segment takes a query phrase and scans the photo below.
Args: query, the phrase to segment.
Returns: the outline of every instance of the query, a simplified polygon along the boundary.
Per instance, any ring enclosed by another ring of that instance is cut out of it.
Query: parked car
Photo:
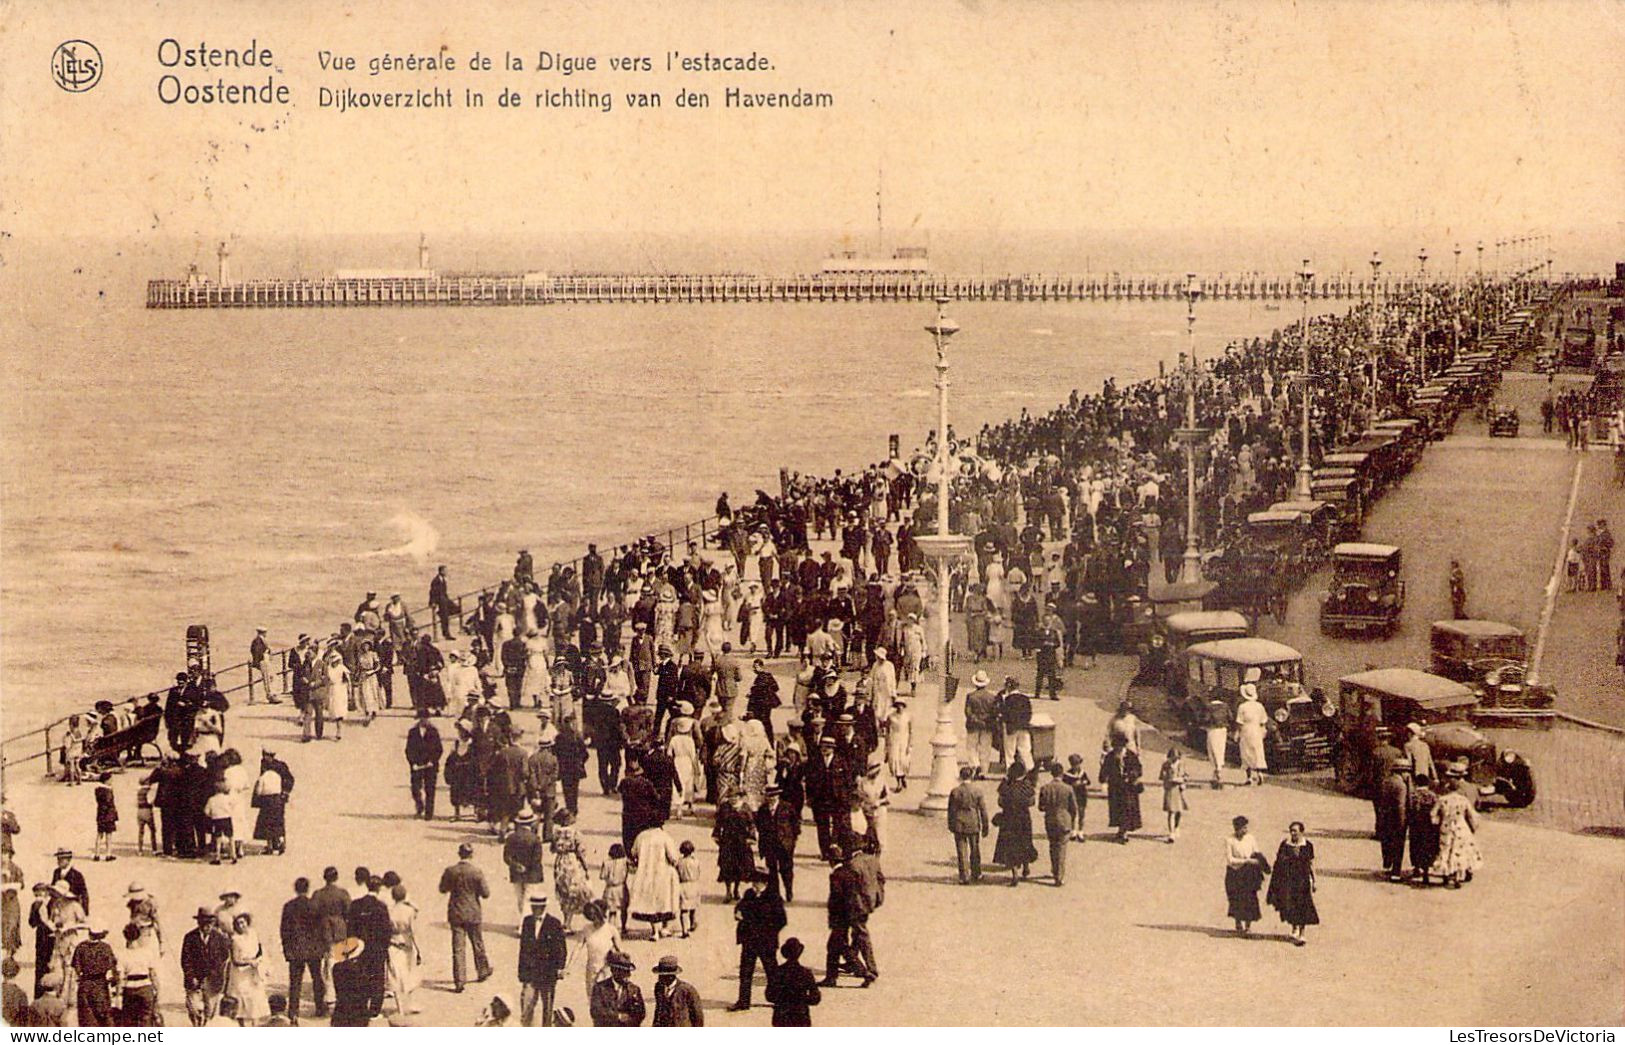
[[[1492,410],[1489,425],[1489,436],[1494,437],[1505,437],[1516,438],[1519,433],[1520,422],[1517,410],[1511,407],[1497,407]]]
[[[1356,793],[1369,794],[1375,783],[1375,752],[1382,740],[1402,736],[1409,722],[1419,723],[1436,763],[1466,759],[1471,780],[1481,784],[1493,781],[1497,747],[1472,724],[1468,716],[1479,705],[1476,695],[1466,685],[1440,676],[1408,668],[1385,668],[1348,675],[1339,680],[1338,715],[1342,743],[1335,766],[1339,785]]]
[[[1322,597],[1319,620],[1322,632],[1374,631],[1392,634],[1397,628],[1405,603],[1405,584],[1401,578],[1402,552],[1397,546],[1362,542],[1337,544],[1332,550],[1333,577],[1329,588]]]
[[[1545,709],[1552,706],[1556,694],[1552,687],[1530,684],[1527,679],[1528,661],[1528,642],[1523,631],[1509,624],[1488,620],[1467,619],[1434,621],[1430,630],[1430,670],[1435,674],[1461,682],[1473,689],[1483,707]]]
[[[1195,644],[1230,638],[1243,638],[1252,634],[1247,619],[1243,614],[1228,610],[1179,612],[1158,620],[1148,641],[1140,654],[1138,678],[1161,682],[1172,697],[1181,698],[1185,691],[1185,655],[1188,648]]]
[[[1186,651],[1185,695],[1176,705],[1193,745],[1201,745],[1209,701],[1222,700],[1233,715],[1240,702],[1240,688],[1250,669],[1257,669],[1261,677],[1257,685],[1260,700],[1270,717],[1265,740],[1266,759],[1271,771],[1294,771],[1332,764],[1338,745],[1337,707],[1328,699],[1317,699],[1304,685],[1301,654],[1291,647],[1271,640],[1254,637],[1218,640],[1191,645]]]

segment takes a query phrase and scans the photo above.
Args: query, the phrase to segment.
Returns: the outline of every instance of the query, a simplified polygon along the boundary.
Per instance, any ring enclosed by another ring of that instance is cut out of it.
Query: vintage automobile
[[[1368,455],[1363,468],[1369,486],[1375,493],[1380,494],[1404,475],[1407,469],[1401,466],[1403,458],[1403,447],[1398,437],[1390,433],[1366,433],[1357,441],[1342,449],[1346,453],[1362,453]]]
[[[1351,477],[1314,477],[1311,484],[1311,493],[1314,499],[1334,505],[1339,513],[1339,536],[1345,539],[1351,539],[1358,536],[1364,520],[1364,500],[1358,479]]]
[[[1491,413],[1489,423],[1489,436],[1494,437],[1504,437],[1515,438],[1519,435],[1520,422],[1517,410],[1512,407],[1495,407]]]
[[[1297,584],[1312,571],[1314,560],[1309,546],[1311,534],[1303,515],[1295,511],[1272,510],[1251,512],[1247,517],[1246,538],[1256,554],[1266,556],[1286,570],[1289,584]]]
[[[1191,645],[1228,638],[1244,638],[1252,633],[1246,616],[1233,611],[1181,611],[1159,620],[1140,654],[1137,679],[1159,681],[1175,699],[1183,697],[1185,686],[1185,652]]]
[[[1260,700],[1270,717],[1265,742],[1266,760],[1272,772],[1308,769],[1332,764],[1338,745],[1337,707],[1329,700],[1315,700],[1304,686],[1301,655],[1292,647],[1266,639],[1252,637],[1204,642],[1187,647],[1185,661],[1185,696],[1175,703],[1193,745],[1201,746],[1209,701],[1222,699],[1233,715],[1240,701],[1240,688],[1249,671],[1256,669],[1261,677],[1257,684]]]
[[[1322,633],[1360,631],[1372,631],[1390,634],[1397,628],[1405,603],[1405,584],[1401,578],[1402,552],[1397,546],[1362,542],[1337,544],[1332,550],[1333,577],[1329,588],[1322,597],[1319,618]]]
[[[1593,364],[1595,357],[1596,333],[1591,327],[1572,326],[1565,331],[1559,361],[1562,366],[1589,370]]]
[[[1426,425],[1416,417],[1386,419],[1373,423],[1365,434],[1379,434],[1392,436],[1399,440],[1399,466],[1402,474],[1408,474],[1421,458],[1427,440]]]
[[[1123,653],[1134,652],[1143,656],[1163,620],[1175,614],[1203,610],[1207,607],[1218,585],[1213,581],[1200,581],[1193,584],[1176,584],[1158,588],[1146,595],[1134,594],[1123,600],[1117,625],[1118,647]]]
[[[1523,631],[1509,624],[1489,620],[1467,619],[1434,621],[1430,630],[1430,669],[1433,674],[1461,682],[1474,690],[1483,708],[1549,709],[1555,697],[1554,688],[1527,682],[1528,644]]]
[[[1336,506],[1318,500],[1288,500],[1272,504],[1268,510],[1294,512],[1301,516],[1307,531],[1306,553],[1311,561],[1311,568],[1318,568],[1330,547],[1338,541],[1341,530],[1341,521]]]
[[[1497,753],[1495,745],[1470,723],[1468,715],[1478,705],[1475,695],[1465,685],[1443,677],[1408,668],[1386,668],[1357,673],[1339,679],[1338,715],[1342,741],[1336,764],[1337,781],[1345,789],[1368,795],[1375,786],[1376,750],[1383,739],[1395,738],[1397,747],[1408,724],[1414,722],[1423,727],[1423,739],[1429,744],[1435,764],[1466,759],[1470,778],[1480,784],[1491,782]]]

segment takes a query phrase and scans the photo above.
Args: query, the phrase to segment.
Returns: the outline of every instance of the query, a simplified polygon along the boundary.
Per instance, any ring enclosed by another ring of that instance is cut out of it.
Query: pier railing
[[[644,273],[586,274],[446,274],[278,279],[220,282],[198,278],[150,280],[147,289],[146,307],[162,309],[408,306],[487,306],[602,303],[682,303],[927,301],[941,296],[958,301],[1021,302],[1123,301],[1180,299],[1186,291],[1186,277],[1115,274],[1056,275],[1018,274],[967,276],[868,272],[795,275]],[[1202,293],[1211,300],[1298,300],[1303,290],[1297,277],[1240,272],[1202,280]],[[1356,300],[1412,294],[1424,283],[1411,277],[1373,282],[1351,273],[1332,273],[1310,284],[1310,298]]]
[[[144,693],[91,699],[80,710],[24,732],[0,738],[0,771],[39,759],[44,759],[43,772],[48,774],[58,768],[63,739],[71,718],[89,712],[97,699],[109,699],[118,704],[156,694],[162,700],[169,690],[166,686]],[[693,542],[702,548],[715,539],[720,529],[720,517],[713,515],[696,521],[616,542],[600,542],[600,546],[612,550],[651,536],[661,541],[675,558],[679,549]],[[244,661],[213,670],[213,675],[220,692],[229,697],[249,689],[249,663]],[[451,597],[456,606],[457,630],[462,631],[461,622],[477,605],[481,595],[495,595],[503,582],[498,582]],[[291,673],[288,662],[293,646],[271,650],[277,696],[286,696],[291,690]],[[432,606],[409,611],[417,630],[436,629],[438,619]],[[573,559],[559,560],[547,568],[572,566],[580,577],[582,556]]]

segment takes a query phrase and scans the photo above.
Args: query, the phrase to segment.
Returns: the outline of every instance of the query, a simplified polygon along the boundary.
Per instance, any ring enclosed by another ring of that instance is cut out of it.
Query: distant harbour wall
[[[475,306],[604,303],[678,303],[927,301],[941,296],[956,301],[1053,302],[1181,299],[1186,289],[1185,277],[1048,276],[1036,275],[957,277],[875,273],[776,277],[755,275],[617,274],[539,276],[535,274],[444,274],[363,278],[302,278],[218,282],[196,278],[148,281],[146,305],[150,308],[278,308],[436,305]],[[1301,297],[1297,277],[1273,277],[1249,274],[1205,280],[1199,286],[1206,299],[1285,301]],[[1371,299],[1372,283],[1349,276],[1335,275],[1312,282],[1308,296],[1317,299]],[[1416,280],[1381,280],[1376,287],[1379,296],[1396,298],[1416,291]]]

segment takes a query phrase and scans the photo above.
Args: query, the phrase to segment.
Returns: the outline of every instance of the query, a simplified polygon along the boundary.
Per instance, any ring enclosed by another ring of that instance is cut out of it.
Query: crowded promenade
[[[250,648],[249,689],[224,697],[200,659],[161,698],[95,708],[69,731],[46,804],[6,801],[7,896],[8,1022],[274,1024],[278,1022],[659,1025],[1030,1021],[1036,1011],[1077,1023],[1197,1022],[1213,1018],[1211,993],[1181,985],[1191,967],[1217,967],[1250,938],[1293,945],[1256,949],[1260,966],[1285,976],[1383,965],[1392,939],[1356,928],[1377,917],[1450,942],[1493,984],[1553,976],[1477,935],[1480,920],[1542,948],[1573,937],[1610,904],[1608,839],[1555,837],[1483,816],[1455,764],[1420,774],[1426,743],[1392,754],[1405,790],[1390,807],[1255,779],[1246,717],[1225,725],[1241,737],[1246,767],[1207,765],[1119,703],[1132,675],[1110,638],[1122,601],[1173,580],[1185,542],[1183,428],[1187,369],[1069,400],[1050,413],[987,427],[952,451],[963,464],[950,507],[952,528],[975,536],[975,558],[956,569],[946,623],[915,541],[935,520],[934,490],[908,457],[848,474],[788,477],[779,495],[718,504],[719,540],[672,548],[650,538],[545,569],[521,551],[506,579],[471,606],[457,604],[443,575],[428,580],[428,611],[411,612],[403,595],[368,592],[330,635],[300,635],[281,672],[263,631]],[[1299,460],[1301,330],[1290,328],[1198,364],[1197,421],[1213,438],[1197,480],[1200,548],[1220,548],[1249,512],[1287,498]],[[1311,324],[1311,458],[1403,408],[1419,383],[1400,308],[1364,306]],[[914,815],[929,767],[941,628],[956,641],[961,774],[946,821]],[[1423,351],[1425,373],[1443,368],[1484,307],[1507,308],[1509,289],[1437,287]],[[105,775],[85,757],[97,740],[157,719],[162,763]],[[1034,976],[940,1005],[940,983],[1001,952],[1026,955]],[[1444,1018],[1430,1000],[1450,979],[1425,968],[1385,987],[1407,1022]],[[1261,1022],[1346,1022],[1335,1003],[1274,998],[1228,1018]],[[1528,926],[1527,883],[1544,879],[1572,900],[1540,934]],[[1090,985],[1066,1005],[1044,1000],[1046,978],[1081,966]],[[1484,1022],[1530,1022],[1541,1014],[1489,994],[1477,1000]],[[1412,847],[1393,859],[1393,817],[1407,825]],[[1606,976],[1605,954],[1585,957],[1583,972]],[[931,959],[959,944],[982,955],[970,958]]]

